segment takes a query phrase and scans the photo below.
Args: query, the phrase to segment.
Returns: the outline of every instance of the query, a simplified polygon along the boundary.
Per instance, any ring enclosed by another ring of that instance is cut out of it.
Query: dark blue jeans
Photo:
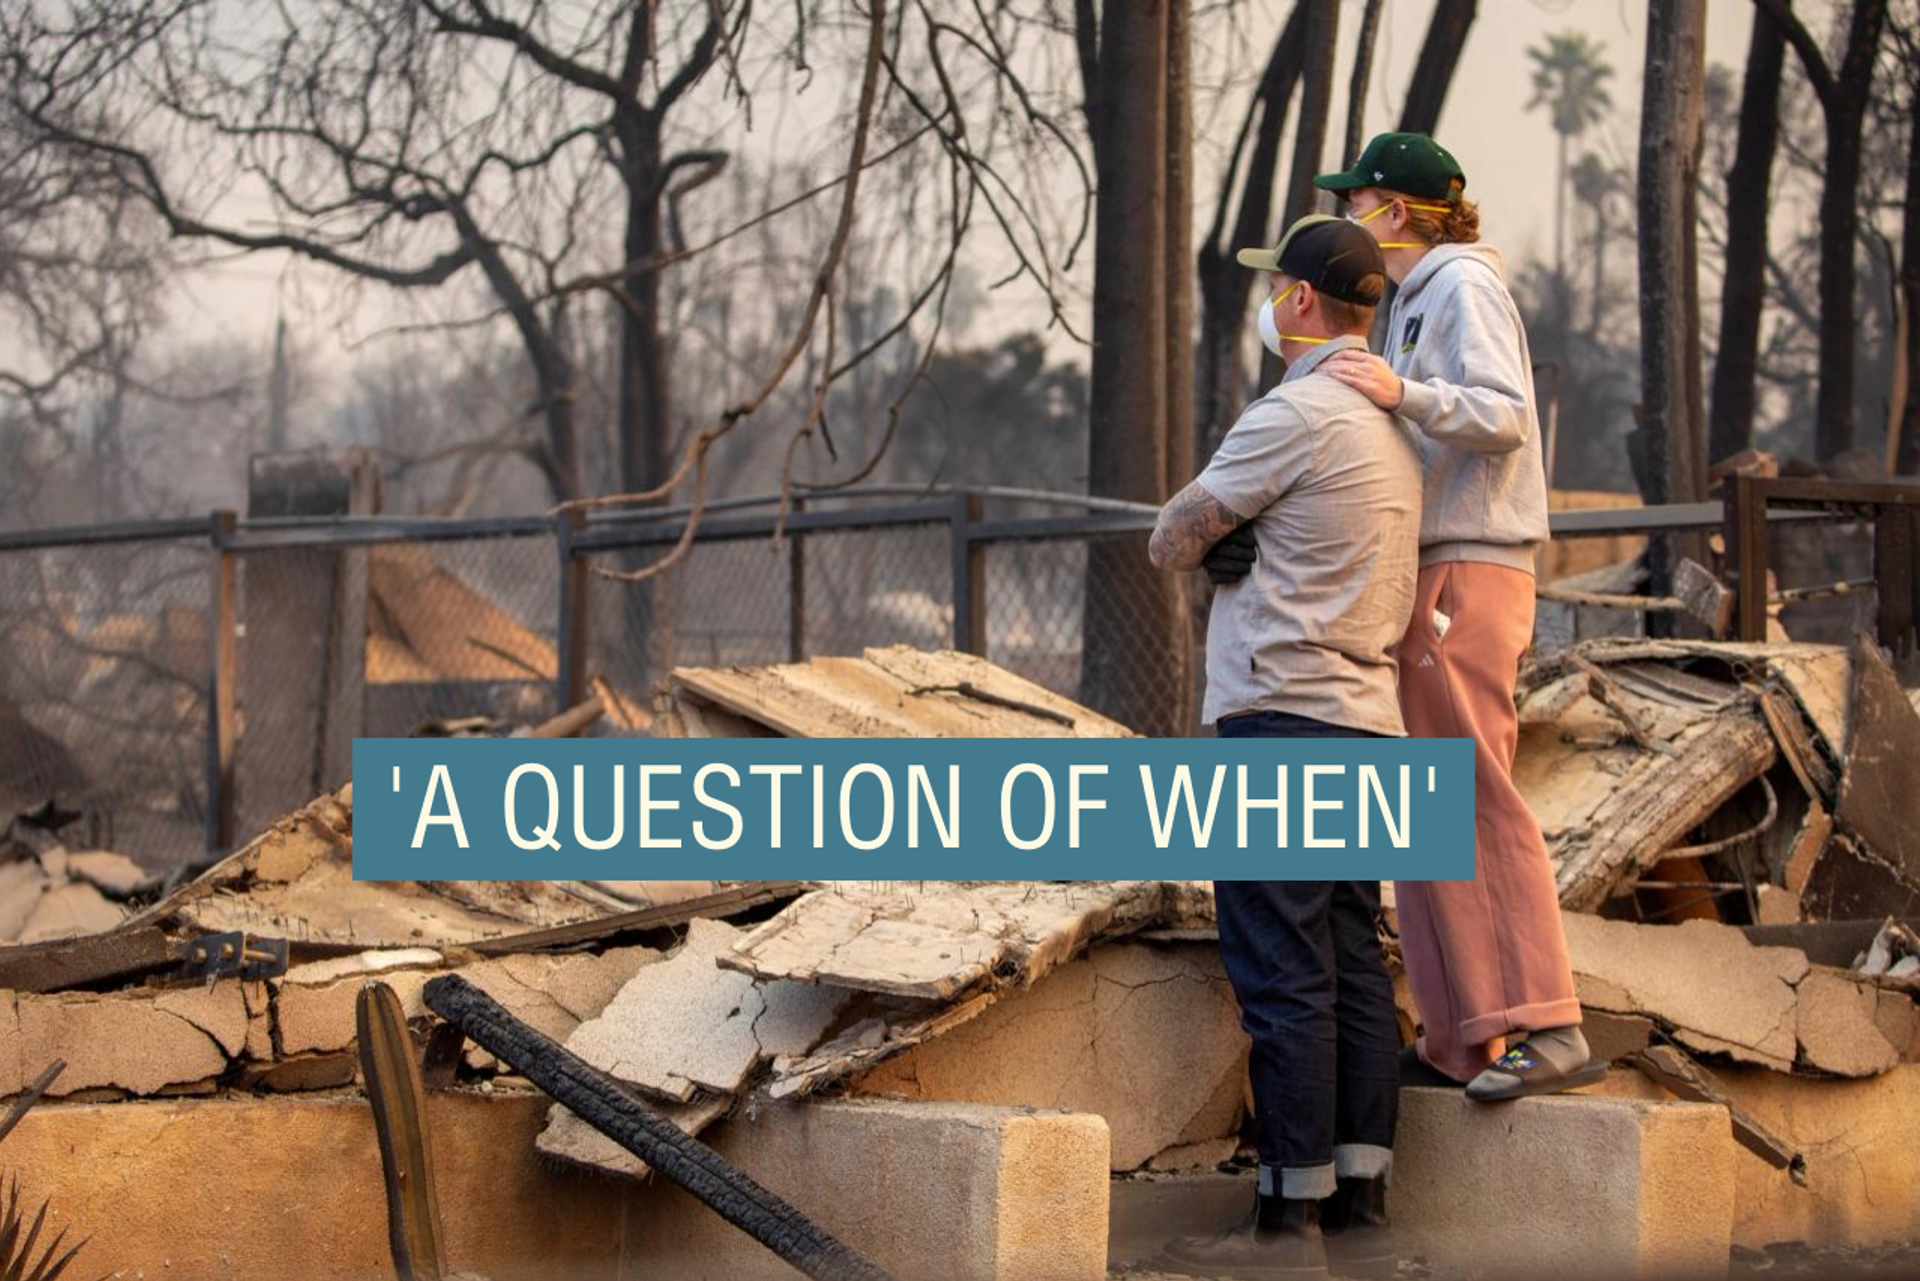
[[[1324,1197],[1334,1190],[1336,1178],[1389,1176],[1397,1116],[1399,1035],[1392,990],[1375,927],[1381,904],[1379,882],[1273,882],[1223,881],[1214,883],[1223,959],[1242,1011],[1242,1024],[1252,1040],[1251,1068],[1262,1192],[1300,1200]],[[1220,723],[1220,737],[1368,737],[1362,732],[1280,712],[1259,712]]]

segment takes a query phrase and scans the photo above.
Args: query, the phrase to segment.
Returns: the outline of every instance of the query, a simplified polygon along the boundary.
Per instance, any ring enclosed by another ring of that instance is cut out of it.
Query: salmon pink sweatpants
[[[1582,1019],[1570,969],[1552,868],[1537,822],[1511,779],[1519,728],[1513,693],[1520,661],[1530,643],[1534,616],[1534,578],[1523,571],[1483,562],[1457,561],[1421,568],[1413,618],[1398,650],[1400,702],[1410,737],[1467,737],[1475,742],[1476,878],[1471,882],[1397,882],[1395,891],[1404,964],[1425,1032],[1418,1046],[1427,1064],[1463,1082],[1492,1062],[1489,1041],[1511,1033],[1577,1024]]]

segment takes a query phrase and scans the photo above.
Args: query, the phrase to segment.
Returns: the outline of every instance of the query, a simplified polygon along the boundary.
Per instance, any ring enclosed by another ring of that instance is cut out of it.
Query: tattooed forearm
[[[1149,543],[1149,555],[1153,565],[1166,570],[1188,570],[1198,568],[1208,549],[1244,522],[1243,518],[1218,500],[1195,481],[1175,495],[1162,509]]]

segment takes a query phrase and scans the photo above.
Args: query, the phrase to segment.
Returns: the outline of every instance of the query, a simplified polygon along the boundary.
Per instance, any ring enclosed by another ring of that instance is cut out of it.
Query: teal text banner
[[[1081,879],[1466,880],[1474,876],[1473,753],[1466,739],[608,739],[358,739],[354,746],[354,876],[363,880],[704,879]]]

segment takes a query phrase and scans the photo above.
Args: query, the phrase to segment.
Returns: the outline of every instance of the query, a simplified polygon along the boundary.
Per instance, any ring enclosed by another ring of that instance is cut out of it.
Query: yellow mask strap
[[[1402,200],[1403,208],[1440,213],[1452,212],[1452,206],[1427,203],[1418,203]],[[1363,224],[1389,209],[1394,202],[1386,201],[1365,215],[1353,220],[1357,223]],[[1400,248],[1429,248],[1424,242],[1379,242],[1381,249]]]
[[[1289,335],[1282,333],[1278,333],[1276,324],[1276,331],[1280,341],[1316,345],[1321,345],[1332,340],[1328,338]],[[1300,286],[1301,280],[1294,283],[1271,300],[1277,317],[1278,306]]]
[[[1281,342],[1307,342],[1316,348],[1325,342],[1332,342],[1332,338],[1307,338],[1301,334],[1281,334],[1281,326],[1275,325],[1272,330],[1281,337]],[[1270,301],[1276,318],[1281,314],[1281,303],[1286,302],[1286,297],[1300,287],[1300,280],[1295,280],[1281,291],[1281,296]]]

